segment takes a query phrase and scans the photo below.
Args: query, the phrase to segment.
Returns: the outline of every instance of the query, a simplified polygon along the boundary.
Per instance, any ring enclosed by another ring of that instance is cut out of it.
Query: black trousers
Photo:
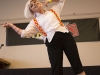
[[[83,72],[82,66],[79,56],[77,46],[75,41],[73,37],[70,32],[68,33],[56,32],[51,42],[49,43],[47,39],[46,38],[46,43],[45,43],[47,47],[48,54],[51,66],[53,75],[63,75],[63,52],[64,50],[65,54],[67,57],[71,65],[73,70],[75,73],[75,74],[79,74],[79,73]]]

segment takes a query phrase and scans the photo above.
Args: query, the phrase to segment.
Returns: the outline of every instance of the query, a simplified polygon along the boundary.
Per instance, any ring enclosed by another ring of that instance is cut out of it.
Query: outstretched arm
[[[22,34],[22,29],[18,28],[18,27],[11,23],[4,23],[2,26],[6,28],[9,28],[10,27],[14,30],[20,35]]]
[[[30,22],[24,30],[21,29],[14,25],[15,24],[10,23],[6,23],[2,25],[3,27],[7,28],[11,27],[14,31],[15,29],[15,33],[16,32],[20,35],[21,35],[22,38],[24,38],[28,37],[29,38],[33,36],[39,32],[32,22]]]

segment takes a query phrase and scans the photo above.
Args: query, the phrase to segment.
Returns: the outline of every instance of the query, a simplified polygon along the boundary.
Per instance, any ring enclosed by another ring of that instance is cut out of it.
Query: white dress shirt
[[[56,31],[63,32],[63,33],[68,32],[69,32],[68,29],[66,29],[65,25],[64,27],[60,25],[58,20],[53,12],[45,10],[47,11],[43,14],[37,13],[36,12],[37,17],[36,18],[39,24],[44,31],[47,35],[48,36],[44,36],[42,35],[44,41],[44,43],[47,37],[48,41],[48,42],[52,42],[51,41]],[[39,31],[35,25],[33,18],[28,25],[25,30],[22,31],[21,37],[31,37],[38,33],[39,33]],[[57,4],[52,7],[52,8],[56,13],[60,18],[60,14],[64,5],[65,0],[60,0]]]

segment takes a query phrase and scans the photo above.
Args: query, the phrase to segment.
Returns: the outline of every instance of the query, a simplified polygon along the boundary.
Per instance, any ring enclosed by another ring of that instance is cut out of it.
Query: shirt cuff
[[[25,30],[22,30],[22,32],[21,37],[23,38],[27,37],[26,36]]]

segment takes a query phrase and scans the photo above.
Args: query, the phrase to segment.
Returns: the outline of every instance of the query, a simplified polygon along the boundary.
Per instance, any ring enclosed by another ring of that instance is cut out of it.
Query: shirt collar
[[[37,13],[36,11],[35,16],[35,17],[39,17],[40,15],[44,15],[48,12],[46,10],[44,14]]]

